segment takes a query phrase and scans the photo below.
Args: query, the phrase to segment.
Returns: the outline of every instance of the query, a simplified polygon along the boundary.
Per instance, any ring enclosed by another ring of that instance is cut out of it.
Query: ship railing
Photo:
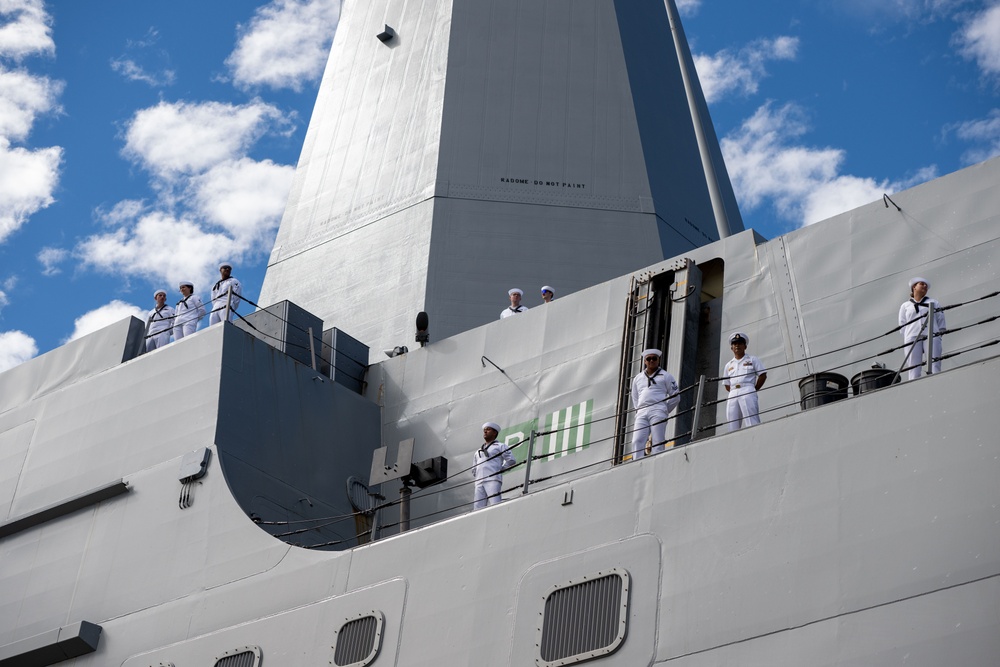
[[[535,453],[531,446],[525,459],[505,471],[524,470],[523,480],[510,484],[498,493],[508,499],[529,493],[533,484],[577,478],[588,470],[601,471],[622,463],[622,457],[616,453],[616,445],[630,442],[635,428],[568,448],[565,453],[572,453],[583,448],[597,449],[604,444],[609,455],[567,469],[546,472],[544,463],[552,459],[551,453]],[[691,415],[692,428],[684,432],[672,434],[670,441],[651,443],[666,446],[664,453],[684,449],[686,445],[708,436],[715,429],[728,426],[730,422],[725,420],[703,425],[701,418],[728,399],[705,399],[709,387],[729,379],[724,377],[703,377],[693,384],[682,388],[674,396],[691,396],[690,407],[678,410],[660,422],[667,423]],[[432,523],[438,518],[445,518],[471,510],[473,506],[471,487],[476,482],[469,474],[475,466],[469,466],[451,473],[444,484],[418,491],[420,499],[446,493],[461,493],[467,500],[456,502],[410,517],[410,521],[418,525]],[[352,513],[294,521],[266,521],[254,518],[259,525],[276,528],[284,527],[290,529],[272,535],[295,544],[291,538],[343,522],[353,522],[356,516]],[[769,366],[767,372],[871,345],[899,331],[905,324],[878,335],[852,344],[799,359]],[[566,430],[629,417],[636,409],[629,408],[610,415],[589,420],[584,423],[543,431],[532,431],[528,437],[507,446],[508,450],[530,443],[539,438]],[[830,372],[897,353],[910,345],[904,342],[831,367]],[[985,338],[940,356],[931,361],[951,359],[979,350],[1000,344],[1000,338]],[[1000,313],[941,331],[928,332],[931,337],[942,337],[989,324],[1000,319]],[[306,548],[329,548],[354,546],[371,534],[369,530],[348,538],[316,544],[299,544]],[[802,403],[798,400],[760,407],[759,416],[778,414]],[[773,392],[782,387],[799,382],[801,378],[790,379],[766,384],[758,393]],[[972,300],[940,307],[944,311],[1000,296],[999,291]],[[382,512],[400,505],[399,499],[378,502],[370,511]],[[379,524],[381,534],[390,534],[401,522]],[[904,365],[896,374],[910,370]]]

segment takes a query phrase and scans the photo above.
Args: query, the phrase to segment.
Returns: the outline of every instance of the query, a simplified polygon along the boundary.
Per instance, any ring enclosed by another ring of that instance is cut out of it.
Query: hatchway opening
[[[681,391],[680,402],[667,424],[666,446],[682,446],[691,441],[695,426],[696,383],[701,375],[715,376],[721,350],[724,262],[720,257],[699,265],[686,257],[657,270],[633,276],[628,296],[623,334],[616,427],[615,459],[617,463],[630,459],[626,453],[631,440],[635,414],[629,396],[632,378],[642,371],[641,351],[652,348],[662,350],[661,367],[674,376]],[[698,427],[710,425],[713,421],[710,414],[700,416]],[[713,428],[700,435],[714,435]]]

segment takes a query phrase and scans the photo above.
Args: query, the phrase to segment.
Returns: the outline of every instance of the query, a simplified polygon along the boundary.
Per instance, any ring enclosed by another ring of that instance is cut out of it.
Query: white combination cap
[[[731,345],[738,339],[742,339],[748,346],[749,342],[749,336],[743,332],[735,332],[730,336],[729,341]]]
[[[550,286],[546,285],[541,288],[541,292],[546,292],[546,291],[550,292],[554,294],[554,289]]]
[[[508,295],[511,296],[515,294],[520,295],[518,296],[523,296],[523,292],[521,289],[517,288],[513,288],[508,291]]]
[[[497,423],[493,422],[486,422],[482,425],[482,429],[491,428],[498,433],[500,432],[501,428]]]
[[[662,352],[658,349],[651,348],[643,351],[640,357],[644,360],[650,356],[655,356],[658,358],[662,356]]]
[[[193,289],[194,286],[192,282],[186,281],[182,281],[179,283],[179,287],[185,287],[185,286],[189,287]]]
[[[227,261],[226,262],[222,262],[219,266],[219,270],[226,267],[232,269],[232,264]]]
[[[911,293],[916,283],[921,282],[927,284],[929,290],[930,284],[925,278],[919,277],[912,277],[909,282],[909,286]]]
[[[166,290],[162,289],[158,289],[153,293],[154,298],[159,294],[164,294],[165,297],[167,294]]]

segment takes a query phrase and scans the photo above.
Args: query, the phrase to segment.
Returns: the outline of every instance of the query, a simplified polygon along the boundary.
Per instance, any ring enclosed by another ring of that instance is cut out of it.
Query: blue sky
[[[148,310],[155,287],[166,287],[175,302],[177,280],[190,279],[205,297],[222,259],[232,260],[250,298],[257,296],[339,14],[339,0],[277,0],[269,2],[213,2],[181,0],[166,3],[0,0],[0,371],[125,316]],[[770,238],[1000,154],[1000,0],[793,0],[757,2],[677,0],[746,224]]]

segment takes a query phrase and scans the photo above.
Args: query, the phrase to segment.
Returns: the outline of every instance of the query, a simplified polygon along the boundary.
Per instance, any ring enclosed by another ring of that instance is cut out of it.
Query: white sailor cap
[[[927,284],[929,290],[930,285],[929,281],[924,278],[920,277],[912,277],[909,282],[909,286],[911,293],[916,283],[921,282]]]
[[[541,292],[546,292],[546,291],[550,292],[554,294],[554,289],[550,286],[546,285],[541,288]]]
[[[154,299],[159,294],[163,293],[165,297],[167,294],[166,290],[162,289],[158,289],[153,293]]]
[[[231,263],[227,261],[220,263],[218,267],[220,271],[223,268],[227,267],[231,269],[233,268]]]
[[[648,356],[655,356],[658,358],[662,356],[661,350],[653,348],[643,350],[641,357],[644,361]]]
[[[497,423],[493,422],[486,422],[482,425],[482,429],[491,428],[498,433],[500,432],[501,428]]]
[[[738,339],[742,339],[749,346],[749,337],[746,333],[737,331],[730,336],[729,341],[731,345]]]
[[[511,296],[515,294],[519,296],[523,296],[523,292],[521,289],[517,288],[513,288],[508,291],[508,295]]]
[[[186,281],[182,281],[179,283],[179,287],[185,287],[185,286],[189,287],[193,289],[194,286],[192,282]]]

